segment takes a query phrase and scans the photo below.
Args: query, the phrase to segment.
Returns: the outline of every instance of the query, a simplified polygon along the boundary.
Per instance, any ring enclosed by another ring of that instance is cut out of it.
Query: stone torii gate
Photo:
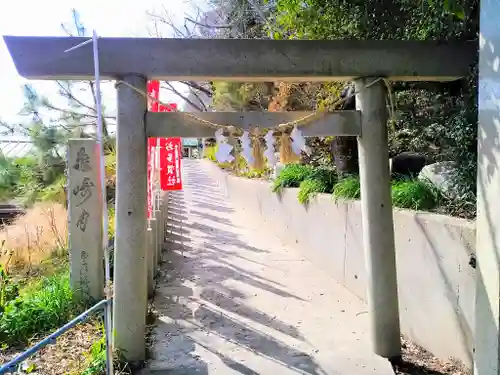
[[[99,38],[100,71],[103,79],[118,80],[116,232],[114,276],[114,342],[129,361],[143,360],[145,356],[146,307],[147,302],[146,231],[146,137],[212,137],[215,131],[183,113],[147,113],[146,98],[138,92],[146,92],[147,79],[175,81],[181,80],[264,81],[329,81],[352,80],[356,82],[357,111],[326,113],[303,131],[305,136],[345,135],[358,136],[363,222],[363,237],[368,278],[368,301],[371,320],[373,348],[377,354],[388,358],[400,355],[400,335],[398,297],[388,159],[386,87],[380,77],[394,81],[451,81],[465,76],[477,53],[476,44],[397,41],[309,41],[160,39],[150,38]],[[87,38],[67,37],[27,37],[5,36],[5,41],[20,75],[29,79],[68,80],[93,79],[94,72],[91,45],[67,53],[63,51],[84,42]],[[241,113],[197,113],[197,118],[247,129],[255,126],[270,127],[303,117],[304,113],[245,112]]]

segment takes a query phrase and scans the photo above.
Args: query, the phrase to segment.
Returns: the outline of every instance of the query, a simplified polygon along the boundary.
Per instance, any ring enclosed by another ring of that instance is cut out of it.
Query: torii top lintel
[[[392,80],[407,81],[449,81],[465,76],[477,55],[477,43],[458,43],[427,41],[325,41],[226,39],[107,38],[99,38],[99,55],[101,76],[106,79],[116,79],[129,74],[140,74],[150,79],[177,80],[288,81],[317,81],[350,80],[357,77],[386,77]],[[91,79],[94,73],[92,45],[88,44],[70,52],[66,50],[89,39],[84,37],[44,37],[4,36],[5,42],[20,76],[30,79],[65,80]]]

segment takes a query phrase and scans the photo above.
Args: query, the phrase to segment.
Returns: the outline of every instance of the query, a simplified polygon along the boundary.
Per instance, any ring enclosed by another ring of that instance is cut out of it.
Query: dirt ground
[[[403,354],[401,360],[397,361],[393,361],[393,368],[396,375],[472,375],[472,371],[464,367],[464,365],[457,361],[452,360],[446,361],[440,360],[424,349],[412,343],[402,336],[402,344]]]
[[[30,369],[30,374],[45,375],[75,375],[79,374],[85,369],[87,361],[89,350],[94,342],[99,340],[103,333],[94,322],[88,322],[79,325],[61,336],[54,345],[47,346],[41,350],[29,359],[24,362],[23,369],[27,370]],[[4,363],[12,359],[26,349],[17,351],[0,351],[0,363]],[[35,345],[38,340],[34,340],[29,346]]]

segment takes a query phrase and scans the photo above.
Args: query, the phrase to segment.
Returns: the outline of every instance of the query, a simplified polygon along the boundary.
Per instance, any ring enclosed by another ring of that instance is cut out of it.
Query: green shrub
[[[335,169],[330,167],[320,166],[313,169],[310,176],[307,178],[319,180],[326,186],[324,192],[331,192],[335,184],[338,180],[337,174]]]
[[[416,180],[405,180],[401,181],[393,181],[392,186],[392,203],[394,207],[418,210],[430,210],[436,208],[442,199],[438,189],[428,182]],[[352,200],[361,198],[360,185],[359,177],[355,176],[351,176],[341,180],[333,187],[333,197]]]
[[[333,197],[336,199],[343,198],[341,199],[353,200],[360,199],[361,195],[360,190],[360,182],[359,177],[355,176],[350,176],[340,180],[340,181],[336,183],[333,189]]]
[[[13,345],[28,342],[33,336],[43,335],[55,329],[68,322],[78,312],[78,305],[74,300],[72,291],[70,286],[69,275],[66,271],[65,273],[57,274],[43,279],[35,286],[30,287],[29,290],[20,293],[20,296],[6,304],[5,309],[0,315],[0,344]]]
[[[10,301],[14,300],[18,297],[19,293],[19,284],[12,279],[9,274],[7,268],[0,264],[0,315],[4,311],[6,306],[8,305]]]
[[[206,146],[204,150],[204,158],[214,162],[217,162],[217,160],[215,156],[217,149],[217,147],[215,146]]]
[[[417,180],[405,180],[403,181],[394,181],[392,185],[392,200],[393,206],[401,208],[417,210],[427,210],[434,209],[439,204],[441,195],[438,190],[438,189],[428,182]]]
[[[65,190],[66,184],[66,178],[63,174],[53,183],[42,189],[38,196],[41,201],[47,201],[56,202],[66,206],[66,194]]]
[[[302,181],[299,187],[298,198],[299,202],[303,204],[308,204],[312,198],[313,198],[319,193],[323,193],[327,192],[328,187],[321,180],[315,179],[307,179]]]
[[[313,198],[319,193],[324,193],[331,192],[335,183],[337,180],[337,176],[335,170],[331,168],[323,167],[319,167],[313,169],[309,177],[300,183],[299,188],[298,199],[300,203],[304,204],[308,204],[312,198]]]
[[[298,188],[301,182],[311,177],[314,171],[313,167],[308,165],[294,164],[287,164],[282,170],[278,177],[274,180],[272,188],[272,192],[280,193],[283,188],[292,187]]]

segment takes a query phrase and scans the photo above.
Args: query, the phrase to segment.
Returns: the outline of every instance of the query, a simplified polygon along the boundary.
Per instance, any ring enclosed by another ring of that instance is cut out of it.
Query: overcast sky
[[[26,0],[22,1],[0,1],[0,35],[50,36],[65,35],[61,27],[62,22],[71,22],[71,9],[75,8],[80,14],[81,20],[89,32],[95,28],[99,36],[148,36],[148,18],[145,12],[159,8],[163,4],[181,20],[184,13],[189,13],[192,5],[185,0],[42,0]],[[0,118],[7,121],[15,121],[18,113],[23,104],[23,97],[21,87],[27,81],[18,76],[4,42],[0,38]],[[55,92],[55,83],[47,82],[33,81],[33,86],[43,94],[54,97]],[[108,109],[114,109],[115,90],[108,87],[103,89],[104,103]],[[171,97],[162,93],[161,101],[176,101],[180,104],[178,97]]]

